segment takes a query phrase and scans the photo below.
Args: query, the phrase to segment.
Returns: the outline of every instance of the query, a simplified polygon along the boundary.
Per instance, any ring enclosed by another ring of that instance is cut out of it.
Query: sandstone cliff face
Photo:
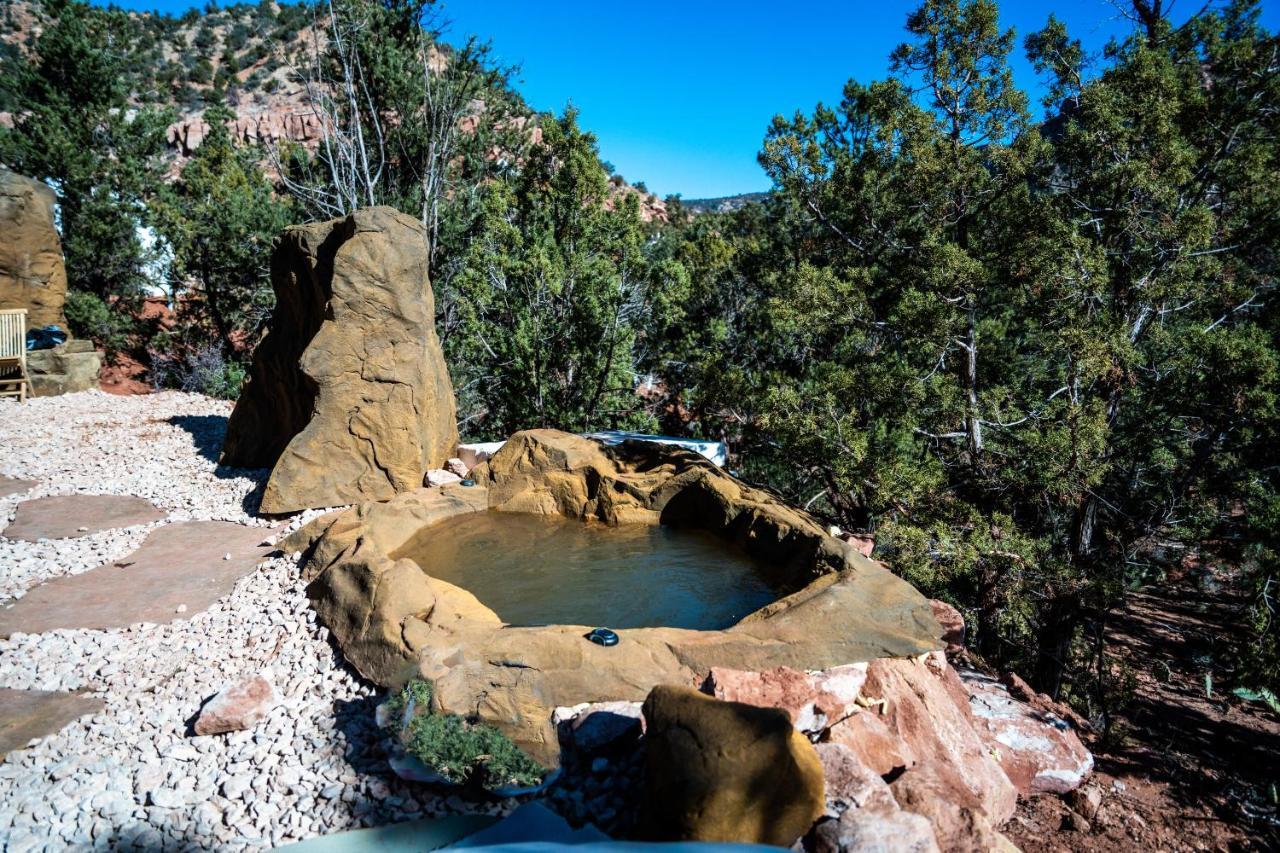
[[[284,142],[298,143],[308,151],[314,153],[323,135],[321,120],[315,111],[291,99],[280,98],[260,110],[239,115],[229,126],[233,139],[242,144],[278,144]],[[181,120],[169,126],[166,132],[167,143],[183,157],[190,157],[208,136],[209,126],[202,113]]]
[[[256,352],[248,380],[230,419],[221,462],[244,467],[273,467],[260,509],[273,513],[387,498],[420,486],[425,472],[443,465],[457,447],[456,404],[440,344],[434,329],[434,301],[428,278],[426,233],[417,221],[390,208],[377,207],[327,222],[287,228],[276,243],[271,273],[277,304],[266,336]]]
[[[27,328],[36,328],[51,324],[66,328],[63,306],[66,298],[67,282],[59,235],[54,223],[55,192],[46,185],[0,167],[0,309],[28,309]]]

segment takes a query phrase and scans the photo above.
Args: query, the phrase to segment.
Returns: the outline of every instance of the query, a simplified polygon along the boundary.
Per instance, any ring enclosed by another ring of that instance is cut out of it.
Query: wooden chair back
[[[25,338],[27,309],[7,309],[0,311],[0,397],[15,396],[20,403],[25,401],[29,391],[29,381],[26,369],[26,355]]]
[[[25,365],[26,345],[25,339],[27,309],[8,309],[0,311],[0,363]]]

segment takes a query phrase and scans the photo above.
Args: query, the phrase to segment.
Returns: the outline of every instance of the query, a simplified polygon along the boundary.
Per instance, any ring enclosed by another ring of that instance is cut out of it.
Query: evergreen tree
[[[258,165],[261,153],[256,147],[236,145],[227,126],[236,116],[223,104],[216,104],[204,113],[208,133],[173,185],[166,188],[156,206],[160,228],[173,253],[171,272],[176,290],[188,297],[178,303],[197,338],[207,339],[210,334],[226,358],[237,359],[247,355],[253,332],[274,303],[267,270],[274,237],[294,218],[288,202],[278,197]]]
[[[847,527],[876,532],[878,553],[921,588],[965,607],[976,630],[975,650],[1030,672],[1043,690],[1089,700],[1107,695],[1102,624],[1131,586],[1155,575],[1155,538],[1188,543],[1251,541],[1236,554],[1258,578],[1255,615],[1267,654],[1255,655],[1254,671],[1275,678],[1274,542],[1276,402],[1280,347],[1275,320],[1275,263],[1280,84],[1274,67],[1275,37],[1257,27],[1257,4],[1241,1],[1175,28],[1157,15],[1111,46],[1096,69],[1057,20],[1026,41],[1032,60],[1050,76],[1054,115],[1042,130],[1032,126],[1008,69],[1013,33],[1000,30],[991,0],[928,0],[907,18],[912,41],[893,52],[894,80],[846,86],[840,105],[773,121],[760,158],[775,183],[775,202],[759,210],[766,222],[735,233],[742,220],[721,219],[678,234],[682,245],[664,250],[691,271],[736,283],[733,303],[694,300],[701,329],[753,319],[755,344],[716,352],[679,324],[655,324],[658,371],[668,392],[701,418],[712,411],[739,424],[742,467]],[[716,397],[716,384],[735,389],[732,408]]]
[[[465,432],[501,438],[520,428],[551,427],[575,431],[648,423],[635,411],[634,325],[646,272],[641,250],[644,238],[635,198],[628,197],[615,207],[593,137],[579,129],[574,111],[541,122],[542,141],[531,148],[516,179],[488,184],[483,193],[483,214],[457,277],[458,331],[445,340],[463,410],[475,413]]]
[[[69,314],[74,326],[78,315],[104,317],[104,303],[112,305],[113,328],[128,327],[134,303],[144,293],[149,258],[136,232],[146,221],[145,203],[161,184],[164,133],[171,116],[153,108],[134,109],[129,105],[126,74],[131,46],[126,12],[96,9],[72,0],[50,0],[45,9],[52,17],[35,44],[36,62],[5,67],[5,75],[16,74],[22,105],[13,130],[0,129],[0,159],[16,171],[47,182],[58,191],[64,252],[70,287],[88,297],[69,301]]]

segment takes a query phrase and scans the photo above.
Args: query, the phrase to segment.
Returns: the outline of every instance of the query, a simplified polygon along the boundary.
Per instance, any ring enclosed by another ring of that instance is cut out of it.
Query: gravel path
[[[107,709],[0,761],[0,846],[7,850],[122,849],[259,849],[331,831],[468,810],[506,811],[513,803],[475,804],[403,783],[386,771],[386,738],[373,724],[375,689],[343,666],[307,604],[293,558],[272,557],[211,609],[167,625],[142,624],[111,631],[61,630],[0,640],[0,681],[5,687],[84,691],[104,699]],[[144,496],[169,513],[169,519],[216,519],[266,525],[252,516],[263,472],[219,469],[215,461],[230,404],[177,391],[132,398],[89,392],[0,405],[0,474],[41,481],[32,491],[0,499],[0,518],[7,522],[22,499],[52,494],[109,493]],[[31,543],[0,539],[0,606],[47,578],[86,571],[135,549],[154,524],[74,539]],[[202,702],[225,684],[267,666],[284,700],[255,729],[223,736],[189,737],[189,723]],[[293,518],[292,530],[321,511]]]

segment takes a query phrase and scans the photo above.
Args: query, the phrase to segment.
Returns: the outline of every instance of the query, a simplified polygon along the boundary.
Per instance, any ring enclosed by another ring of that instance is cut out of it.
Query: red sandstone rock
[[[267,715],[278,702],[279,697],[271,681],[263,674],[257,674],[242,679],[224,688],[204,705],[194,726],[196,735],[207,735],[218,734],[250,728]]]
[[[880,659],[870,662],[863,692],[864,700],[884,699],[882,719],[888,729],[901,739],[909,769],[901,778],[912,775],[919,766],[927,763],[935,766],[934,776],[945,774],[955,788],[947,795],[958,804],[972,807],[982,812],[992,825],[998,826],[1011,816],[1015,808],[1017,790],[991,754],[985,741],[979,736],[965,686],[941,653],[934,652],[921,659]],[[948,846],[939,830],[939,842],[946,850]]]
[[[860,761],[881,776],[908,765],[907,748],[901,737],[895,732],[890,731],[881,716],[873,709],[852,715],[828,729],[827,736],[832,743],[843,745],[854,753]]]
[[[470,468],[462,459],[454,457],[446,461],[445,470],[461,478],[465,478],[469,474]]]
[[[1079,787],[1093,770],[1093,757],[1061,718],[1014,699],[1009,690],[991,678],[975,673],[964,673],[963,680],[970,693],[970,704],[975,716],[979,733],[990,748],[999,754],[1002,767],[1021,795],[1044,793],[1064,794]]]
[[[759,672],[746,672],[722,668],[712,668],[703,690],[721,700],[739,702],[756,706],[780,708],[788,713],[797,729],[810,733],[818,733],[858,711],[857,700],[866,677],[866,664],[855,664],[835,668],[811,675],[785,667]]]
[[[889,787],[875,770],[864,763],[854,751],[840,743],[827,742],[817,744],[815,748],[824,770],[826,804],[826,815],[837,817],[852,808],[863,809],[877,808],[895,810],[897,806]]]
[[[1064,703],[1056,702],[1047,694],[1035,692],[1033,688],[1013,671],[1003,673],[1000,680],[1006,687],[1013,698],[1025,703],[1042,713],[1055,716],[1068,721],[1079,731],[1091,732],[1092,728],[1089,722]]]
[[[942,761],[925,761],[903,774],[889,786],[900,808],[926,818],[932,827],[939,847],[949,853],[985,853],[1013,847],[995,828],[1006,818],[994,820],[983,806],[982,798],[966,796],[967,782],[962,769]]]
[[[910,851],[914,853],[931,853],[938,850],[932,826],[926,818],[900,809],[889,787],[877,773],[859,760],[852,750],[840,744],[823,742],[816,747],[824,772],[827,820],[818,823],[809,835],[807,849],[829,853],[853,853],[857,851]]]
[[[946,646],[946,652],[951,653],[959,652],[964,649],[966,628],[963,616],[955,607],[943,601],[937,600],[929,600],[935,618],[943,630],[942,639]]]
[[[850,533],[845,533],[840,537],[853,546],[861,554],[866,557],[870,558],[874,550],[875,544],[875,537],[873,536]]]
[[[846,812],[838,819],[824,821],[816,826],[809,837],[806,849],[818,853],[938,853],[939,847],[931,825],[927,819],[917,814],[899,809],[887,812],[853,809]]]

